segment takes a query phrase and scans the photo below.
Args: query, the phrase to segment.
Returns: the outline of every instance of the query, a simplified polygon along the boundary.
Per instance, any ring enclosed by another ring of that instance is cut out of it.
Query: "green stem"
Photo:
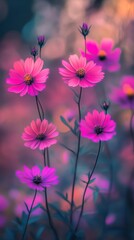
[[[90,175],[86,184],[86,186],[84,190],[82,200],[82,204],[80,213],[79,218],[77,224],[75,228],[75,234],[77,232],[81,219],[83,213],[85,200],[85,197],[88,186],[90,182],[95,169],[97,164],[100,152],[101,146],[101,141],[99,141],[99,146],[98,151],[95,162],[94,166]]]
[[[79,154],[80,150],[81,134],[80,130],[79,132],[78,139],[78,143],[76,157],[74,171],[73,181],[72,188],[71,201],[70,216],[70,224],[72,224],[73,217],[73,213],[74,199],[74,194],[75,186],[76,178],[78,163]],[[79,119],[79,123],[81,120],[81,113],[80,104],[82,92],[82,88],[80,88],[80,92],[78,102],[78,107]]]
[[[33,206],[37,193],[37,190],[35,190],[35,192],[32,203],[30,209],[28,213],[28,215],[26,223],[23,234],[21,240],[24,240],[26,232],[28,225],[28,224],[30,217]]]

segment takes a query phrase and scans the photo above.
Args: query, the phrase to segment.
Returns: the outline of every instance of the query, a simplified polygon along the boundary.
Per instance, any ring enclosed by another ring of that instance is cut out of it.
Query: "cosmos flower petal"
[[[116,134],[115,127],[116,129],[116,124],[112,119],[111,121],[111,117],[108,113],[107,115],[103,112],[98,112],[97,110],[93,110],[93,112],[92,114],[88,112],[84,119],[81,120],[80,125],[80,129],[82,137],[84,137],[90,139],[94,142],[105,141],[109,140]]]
[[[128,109],[132,109],[133,111],[134,107],[134,76],[132,75],[125,75],[127,76],[123,76],[121,80],[120,85],[119,87],[113,87],[113,88],[110,94],[109,95],[110,99],[117,104],[118,104],[122,107]]]
[[[26,166],[24,166],[24,169],[22,171],[18,170],[16,171],[16,175],[19,180],[23,183],[25,183],[28,187],[36,190],[43,191],[44,189],[44,188],[53,186],[54,185],[58,184],[59,180],[58,176],[56,174],[56,169],[47,167],[45,167],[42,169],[41,169],[37,166],[33,166],[31,169]]]
[[[99,48],[98,44],[94,41],[90,40],[87,42],[86,48],[87,47],[88,52],[94,55],[98,54]]]
[[[20,93],[25,89],[25,84],[20,84],[22,85],[13,86],[9,87],[8,90],[9,92]]]
[[[28,91],[28,86],[26,84],[25,87],[20,94],[20,96],[24,96]]]
[[[42,121],[39,119],[38,119],[35,121],[33,120],[30,125],[25,128],[24,127],[24,132],[22,135],[22,139],[26,142],[23,144],[27,147],[31,147],[29,148],[34,149],[38,148],[41,150],[42,150],[49,147],[57,142],[58,141],[54,138],[60,133],[58,133],[54,124],[50,123],[45,119]]]
[[[31,74],[34,66],[34,62],[32,58],[27,58],[25,61],[24,66],[26,75],[27,74]]]
[[[114,44],[113,39],[110,39],[104,38],[101,43],[100,46],[100,48],[107,52],[107,53],[111,52],[112,49]]]
[[[36,91],[41,91],[46,88],[46,85],[43,83],[37,84],[39,83],[33,83],[33,89],[38,90]]]
[[[14,63],[14,68],[15,72],[21,76],[24,76],[25,73],[24,62],[25,61],[21,60]]]
[[[112,39],[107,39],[103,38],[101,43],[99,47],[96,42],[92,41],[87,41],[86,48],[87,46],[87,51],[86,56],[85,54],[82,50],[81,53],[83,57],[84,55],[88,61],[89,61],[93,60],[96,64],[101,66],[102,68],[102,70],[106,70],[110,72],[114,72],[118,70],[120,67],[119,61],[120,59],[121,52],[120,48],[117,48],[113,49],[114,43]]]
[[[34,96],[38,95],[38,93],[44,89],[45,89],[46,85],[44,84],[46,81],[48,77],[49,71],[49,69],[44,69],[42,70],[43,65],[43,61],[39,58],[34,62],[32,58],[27,58],[25,61],[21,60],[14,63],[14,69],[11,69],[9,72],[9,76],[6,81],[9,84],[13,86],[11,88],[9,87],[8,91],[18,93],[21,95],[19,96],[23,96],[26,94],[30,94],[28,95]],[[20,84],[26,85],[25,86],[22,90],[21,92],[20,88]]]
[[[100,70],[102,70],[101,67],[96,65],[97,64],[92,61],[88,62],[86,62],[86,58],[81,56],[80,58],[76,55],[70,55],[69,60],[70,64],[64,61],[64,67],[66,68],[59,68],[59,72],[62,76],[64,81],[70,86],[73,87],[79,86],[85,88],[89,87],[93,87],[95,84],[99,82],[104,78],[104,73]],[[71,65],[71,69],[70,67]]]
[[[68,71],[74,73],[75,71],[75,69],[67,62],[63,60],[62,59],[62,63],[64,67],[68,70],[70,70]]]
[[[68,81],[68,85],[74,87],[78,86],[80,81],[76,76],[75,78],[73,78]]]
[[[75,53],[74,55],[70,55],[69,60],[69,61],[71,65],[75,70],[79,69],[79,59],[77,55]]]
[[[33,69],[32,74],[33,77],[40,73],[43,67],[43,60],[40,58],[38,58],[35,62]],[[48,72],[47,73],[48,75]]]

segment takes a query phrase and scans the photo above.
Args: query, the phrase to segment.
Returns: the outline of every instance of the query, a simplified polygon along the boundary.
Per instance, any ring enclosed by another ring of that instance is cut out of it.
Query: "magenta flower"
[[[86,56],[87,60],[92,60],[98,65],[102,66],[102,69],[105,70],[112,72],[119,70],[120,66],[119,61],[121,52],[120,48],[115,48],[113,51],[113,47],[114,43],[112,39],[106,39],[104,38],[99,46],[97,42],[91,40],[87,42],[86,46],[87,48],[88,53],[86,53]],[[85,56],[85,52],[83,50],[82,52],[82,56]]]
[[[123,107],[123,108],[134,109],[134,76],[125,76],[122,78],[121,85],[121,86],[117,88],[113,88],[113,90],[110,95],[110,96],[112,100],[113,101],[117,103]]]
[[[33,120],[30,125],[31,126],[27,126],[24,130],[24,134],[23,132],[22,137],[25,142],[25,146],[30,148],[33,149],[40,148],[38,149],[42,150],[49,147],[57,142],[58,141],[54,138],[57,136],[58,136],[58,131],[57,133],[56,128],[52,123],[48,124],[48,122],[45,118],[42,122],[40,119],[38,119],[35,121]]]
[[[82,57],[78,58],[78,56],[76,55],[71,55],[69,58],[69,63],[63,60],[62,63],[64,67],[65,68],[59,68],[59,72],[63,77],[63,79],[69,86],[74,87],[79,86],[84,88],[88,87],[92,87],[97,83],[101,81],[104,77],[104,73],[101,71],[101,67],[96,65],[93,61],[87,62],[86,63],[86,58]]]
[[[27,93],[32,96],[38,95],[38,92],[42,91],[46,86],[45,83],[49,73],[49,69],[43,69],[42,71],[43,64],[43,60],[42,60],[39,58],[34,62],[32,58],[27,58],[25,61],[21,60],[14,63],[14,69],[11,69],[9,73],[10,77],[7,79],[7,83],[13,86],[8,88],[9,93],[10,92],[19,93],[21,97],[22,96],[23,96]]]
[[[81,135],[86,138],[90,139],[94,142],[105,141],[109,140],[116,134],[115,130],[116,124],[112,119],[111,121],[111,116],[108,114],[103,113],[105,112],[101,112],[99,113],[96,109],[95,111],[94,109],[93,114],[89,113],[85,116],[85,120],[81,120],[80,125],[80,127]]]
[[[26,184],[31,188],[37,190],[43,191],[44,189],[45,188],[53,186],[51,185],[55,185],[59,183],[58,176],[54,173],[56,172],[55,168],[45,167],[41,170],[40,169],[38,166],[33,166],[32,169],[30,169],[26,166],[24,166],[24,171],[16,171],[16,175],[19,179],[21,182]]]

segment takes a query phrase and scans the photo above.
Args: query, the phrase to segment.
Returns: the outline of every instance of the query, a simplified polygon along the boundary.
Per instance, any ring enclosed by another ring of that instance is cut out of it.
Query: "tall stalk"
[[[130,124],[130,133],[132,141],[133,152],[134,154],[134,136],[133,125],[134,111],[134,110],[131,109],[131,113]]]
[[[49,211],[48,199],[47,192],[47,188],[45,188],[45,199],[46,207],[48,218],[49,224],[52,230],[56,240],[60,240],[59,239],[57,231],[54,226],[51,216],[50,209]],[[36,104],[39,116],[41,121],[44,119],[44,113],[43,108],[40,101],[38,97],[36,95]],[[45,151],[45,149],[43,150],[44,166],[50,166],[49,154],[48,149],[48,147]]]
[[[75,163],[74,170],[73,180],[72,187],[71,201],[70,216],[70,224],[72,224],[73,217],[73,213],[74,199],[74,192],[75,188],[76,178],[78,163],[80,148],[81,137],[81,133],[79,130],[78,137],[78,141],[77,150]],[[78,109],[79,119],[79,123],[81,120],[81,109],[80,104],[82,92],[82,88],[80,86],[80,90],[78,102],[77,105],[78,103]]]
[[[88,181],[87,182],[83,193],[82,202],[80,213],[77,224],[76,225],[75,230],[75,234],[77,232],[81,219],[83,213],[85,200],[85,197],[88,186],[91,180],[93,174],[95,170],[98,160],[100,152],[101,146],[101,141],[99,141],[99,146],[95,162],[94,166],[91,173],[89,173]]]
[[[24,240],[25,239],[25,235],[27,230],[28,224],[32,210],[34,203],[37,193],[37,190],[35,190],[35,192],[31,206],[29,212],[28,210],[28,215],[26,223],[23,234],[21,240]]]

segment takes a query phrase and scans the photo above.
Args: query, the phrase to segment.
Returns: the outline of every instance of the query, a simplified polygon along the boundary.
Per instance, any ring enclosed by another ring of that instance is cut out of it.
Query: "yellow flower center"
[[[106,59],[106,52],[104,50],[100,50],[98,54],[99,59],[103,61],[104,60]]]
[[[24,82],[25,80],[26,85],[31,85],[33,82],[33,78],[30,74],[26,74],[24,77]]]
[[[85,76],[85,70],[82,68],[81,68],[77,70],[76,73],[77,77],[82,78]]]
[[[123,89],[124,93],[128,96],[130,97],[134,97],[134,89],[128,84],[124,84]]]

